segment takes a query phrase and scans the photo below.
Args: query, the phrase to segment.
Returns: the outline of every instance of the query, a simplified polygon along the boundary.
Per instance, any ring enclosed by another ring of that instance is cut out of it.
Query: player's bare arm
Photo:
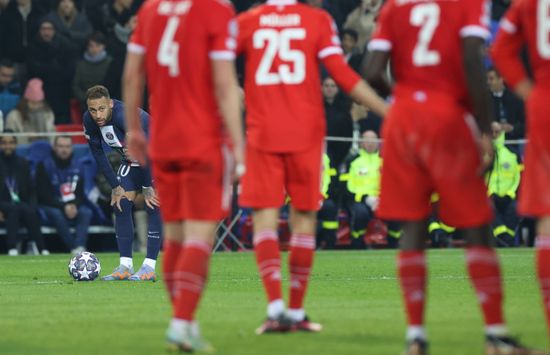
[[[243,175],[245,171],[243,130],[241,122],[241,115],[239,89],[237,81],[234,63],[232,60],[212,60],[212,67],[215,92],[218,104],[223,119],[227,130],[231,138],[236,165],[235,170],[235,179]]]
[[[490,100],[489,93],[484,86],[478,84],[487,82],[485,71],[483,64],[483,53],[484,39],[477,37],[466,37],[462,39],[463,53],[463,63],[466,74],[466,82],[470,99],[473,106],[474,115],[481,133],[480,147],[482,158],[482,164],[480,173],[484,173],[489,168],[492,163],[494,156],[493,146],[491,137],[492,107]]]
[[[147,207],[153,209],[156,205],[156,207],[160,207],[160,202],[156,193],[153,187],[149,186],[150,187],[144,187],[142,188],[142,192],[144,197],[145,205],[146,203]]]
[[[386,97],[390,95],[392,90],[391,85],[386,75],[386,70],[390,55],[390,52],[380,51],[372,51],[363,61],[361,71],[362,77],[375,89],[383,96]]]
[[[119,185],[119,186],[116,187],[112,189],[111,198],[111,206],[116,206],[116,209],[117,207],[119,211],[122,211],[122,207],[121,207],[120,203],[123,198],[126,198],[126,192],[123,187]]]
[[[141,166],[145,166],[147,162],[147,141],[143,130],[139,116],[139,108],[141,105],[145,82],[144,59],[144,55],[129,52],[126,57],[123,79],[123,100],[125,103],[125,121],[128,135],[127,142],[129,153]]]

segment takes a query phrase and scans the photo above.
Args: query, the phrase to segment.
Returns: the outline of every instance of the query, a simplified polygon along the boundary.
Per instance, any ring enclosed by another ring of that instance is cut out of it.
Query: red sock
[[[398,274],[406,310],[409,326],[423,326],[424,320],[424,310],[426,294],[426,260],[424,251],[400,251],[398,255]]]
[[[468,272],[482,310],[486,326],[505,325],[502,309],[503,295],[501,282],[500,265],[496,252],[492,248],[480,246],[466,248],[466,260]]]
[[[538,236],[536,247],[536,265],[537,273],[542,295],[544,311],[546,315],[548,330],[550,333],[550,236]]]
[[[268,301],[272,302],[276,300],[282,299],[281,282],[281,267],[279,246],[277,233],[274,231],[263,231],[254,235],[254,245],[256,260],[261,278],[267,295]]]
[[[174,273],[179,255],[183,247],[180,241],[165,239],[163,243],[163,278],[169,295],[173,306],[174,304]]]
[[[307,288],[312,266],[315,247],[315,237],[311,235],[299,234],[291,235],[290,245],[289,266],[291,283],[290,288],[289,309],[303,309],[303,302]]]
[[[194,314],[200,300],[207,276],[209,260],[211,253],[211,246],[206,242],[190,240],[185,242],[183,246],[183,251],[181,252],[176,265],[176,271],[174,275],[175,307],[174,318],[190,321],[194,320]]]

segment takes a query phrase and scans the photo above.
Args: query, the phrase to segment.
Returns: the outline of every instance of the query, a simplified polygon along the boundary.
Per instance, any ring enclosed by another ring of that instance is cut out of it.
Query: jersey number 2
[[[550,59],[550,41],[549,37],[550,33],[550,0],[538,0],[537,17],[537,48],[540,55],[543,59]]]
[[[428,49],[431,41],[432,41],[435,30],[439,24],[440,18],[440,7],[435,3],[426,3],[414,6],[411,11],[410,18],[410,24],[416,27],[420,27],[417,43],[413,51],[413,64],[419,67],[436,65],[440,63],[440,55],[438,51]]]
[[[179,43],[175,42],[174,39],[180,21],[179,17],[173,16],[169,18],[163,33],[157,54],[157,60],[160,65],[169,67],[169,76],[174,77],[178,76],[180,72],[179,67]]]
[[[260,29],[255,32],[253,36],[253,45],[255,49],[263,49],[265,46],[265,51],[257,69],[255,76],[256,85],[276,85],[281,83],[286,84],[299,84],[303,82],[305,78],[305,55],[301,50],[289,48],[292,40],[301,40],[306,38],[306,30],[302,28],[290,28],[279,31],[272,29]],[[288,64],[281,64],[276,68],[276,72],[270,72],[276,55],[282,60],[292,63],[292,67]]]

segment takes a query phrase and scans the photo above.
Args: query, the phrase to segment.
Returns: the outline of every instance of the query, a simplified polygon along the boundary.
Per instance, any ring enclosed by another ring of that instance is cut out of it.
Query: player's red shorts
[[[196,159],[162,160],[158,159],[153,161],[153,174],[161,205],[161,214],[164,221],[169,222],[192,220],[217,221],[226,217],[230,206],[231,192],[231,176],[232,168],[226,154],[221,149]]]
[[[323,140],[305,151],[288,153],[278,153],[263,151],[255,147],[247,145],[246,160],[247,169],[242,181],[242,190],[239,200],[242,206],[254,208],[278,208],[283,206],[287,193],[290,197],[292,206],[298,210],[315,211],[319,209],[323,200],[321,192],[322,157],[324,145]]]
[[[548,111],[548,97],[550,97],[550,88],[537,88],[532,91],[526,106],[527,111],[528,141],[525,154],[525,170],[522,177],[519,199],[519,213],[527,216],[538,217],[550,215],[550,117]]]
[[[406,97],[399,96],[389,113],[383,129],[382,170],[380,204],[377,214],[382,219],[405,221],[416,221],[428,218],[431,212],[430,198],[433,192],[438,192],[440,196],[439,207],[439,216],[444,223],[459,228],[477,227],[490,222],[493,216],[484,179],[477,172],[480,166],[480,159],[474,122],[472,117],[467,118],[466,113],[451,97],[436,93],[412,92]]]

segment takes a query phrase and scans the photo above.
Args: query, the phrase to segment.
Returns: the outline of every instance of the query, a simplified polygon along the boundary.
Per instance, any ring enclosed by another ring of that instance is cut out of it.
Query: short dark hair
[[[348,28],[347,28],[343,30],[342,29],[341,36],[343,39],[344,35],[348,35],[352,37],[357,43],[358,39],[358,32],[352,29]]]
[[[492,72],[494,72],[498,77],[502,77],[501,76],[499,72],[496,68],[497,67],[491,66],[487,69],[487,73]]]
[[[14,62],[11,60],[7,58],[0,58],[0,66],[3,67],[7,67],[14,68],[15,66]]]
[[[0,140],[5,139],[3,138],[8,138],[10,137],[15,139],[15,143],[17,144],[17,136],[13,135],[8,135],[11,133],[15,133],[15,131],[13,129],[8,128],[4,129],[2,133],[6,135],[0,136]]]
[[[110,99],[110,95],[108,89],[105,87],[101,85],[97,85],[90,87],[87,91],[86,96],[87,100],[91,100],[98,99],[105,97],[105,98]]]
[[[56,145],[59,139],[69,139],[71,142],[72,144],[72,137],[68,135],[57,135],[59,136],[55,136],[54,141],[54,145]]]
[[[88,38],[88,43],[91,41],[104,45],[106,45],[106,39],[104,34],[100,32],[93,32]]]

